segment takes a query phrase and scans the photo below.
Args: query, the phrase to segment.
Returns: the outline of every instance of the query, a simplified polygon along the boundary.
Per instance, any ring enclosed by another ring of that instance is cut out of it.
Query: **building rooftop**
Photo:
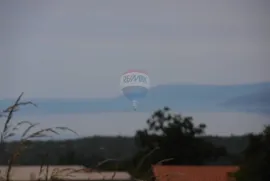
[[[229,173],[234,172],[238,170],[238,166],[169,166],[155,165],[152,167],[155,178],[156,176],[156,181],[178,181],[182,180],[187,181],[230,181],[233,179],[229,177]]]
[[[32,180],[36,180],[40,178],[42,180],[46,180],[46,174],[48,178],[52,178],[53,177],[71,180],[130,180],[131,178],[130,174],[126,172],[106,172],[92,171],[82,166],[52,166],[54,165],[48,167],[44,166],[41,172],[41,166],[13,166],[11,171],[10,174],[10,179],[13,180],[27,181]],[[0,175],[5,178],[7,169],[9,167],[5,166],[0,166]]]

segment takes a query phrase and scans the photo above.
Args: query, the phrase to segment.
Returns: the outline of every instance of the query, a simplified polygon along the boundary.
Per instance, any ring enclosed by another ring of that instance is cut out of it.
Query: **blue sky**
[[[26,97],[62,97],[79,97],[108,97],[120,94],[119,82],[121,74],[128,69],[143,69],[148,71],[152,85],[171,83],[230,84],[249,83],[265,81],[270,81],[269,61],[270,51],[270,20],[270,3],[265,0],[175,0],[152,0],[146,1],[142,0],[132,1],[119,0],[109,1],[94,0],[88,1],[54,0],[38,1],[31,0],[25,1],[4,0],[0,2],[0,80],[1,85],[0,98],[15,97],[24,90]]]

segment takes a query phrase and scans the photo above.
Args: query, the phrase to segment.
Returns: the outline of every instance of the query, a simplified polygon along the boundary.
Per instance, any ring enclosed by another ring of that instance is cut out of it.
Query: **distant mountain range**
[[[270,113],[270,89],[268,88],[246,95],[239,96],[229,100],[224,103],[223,106],[227,107],[234,110],[249,112],[266,113]]]
[[[205,85],[183,84],[179,84],[161,85],[151,88],[147,97],[139,102],[138,109],[139,112],[149,112],[167,106],[176,111],[196,111],[209,112],[226,111],[270,113],[270,82],[263,83],[250,84],[236,85]],[[131,104],[126,98],[122,96],[112,98],[96,99],[38,99],[30,100],[38,104],[38,108],[34,108],[30,106],[26,107],[21,110],[21,114],[42,114],[83,113],[108,112],[124,112],[133,111]],[[15,100],[0,100],[0,110],[5,108]]]

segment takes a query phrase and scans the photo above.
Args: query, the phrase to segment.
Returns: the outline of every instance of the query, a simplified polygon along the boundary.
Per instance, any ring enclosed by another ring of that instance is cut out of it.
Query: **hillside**
[[[233,98],[224,103],[224,107],[225,106],[232,109],[236,109],[244,111],[252,112],[269,113],[270,113],[270,89],[265,89],[265,90],[254,93]]]
[[[110,158],[124,160],[128,159],[135,154],[138,149],[134,141],[134,137],[122,137],[118,136],[112,137],[94,136],[96,137],[91,137],[74,140],[56,141],[37,141],[32,144],[23,154],[18,163],[23,164],[30,164],[35,165],[39,164],[43,154],[49,153],[48,154],[47,162],[50,164],[63,164],[63,160],[70,160],[70,162],[74,161],[76,163],[69,163],[72,164],[94,164],[102,160]],[[230,154],[237,157],[246,147],[248,143],[248,139],[247,136],[236,136],[226,137],[208,136],[203,138],[219,146],[224,146]],[[15,148],[17,142],[12,142],[7,144],[6,154],[10,154]],[[224,158],[218,163],[225,164],[230,164],[232,160],[229,158]]]
[[[161,85],[151,88],[147,97],[140,102],[138,111],[147,112],[155,110],[162,107],[167,106],[175,110],[188,111],[205,111],[209,112],[224,111],[237,111],[242,110],[233,106],[240,102],[244,106],[250,105],[252,103],[256,102],[256,106],[261,105],[265,106],[265,104],[259,104],[266,99],[258,97],[260,93],[270,89],[270,83],[258,83],[256,84],[234,85],[225,85],[221,86],[215,85],[201,85],[185,84]],[[32,101],[39,105],[38,109],[30,107],[24,108],[20,113],[42,114],[81,113],[106,112],[121,112],[132,111],[131,104],[124,96],[119,96],[114,98],[100,99],[33,99]],[[5,108],[15,100],[2,100],[0,103],[0,110]],[[265,96],[269,96],[268,92]],[[243,112],[246,109],[242,109]]]

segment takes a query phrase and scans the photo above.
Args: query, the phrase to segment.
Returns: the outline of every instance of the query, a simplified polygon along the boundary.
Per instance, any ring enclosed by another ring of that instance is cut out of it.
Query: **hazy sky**
[[[270,3],[266,0],[162,0],[138,0],[134,1],[120,0],[109,1],[101,0],[57,0],[29,1],[0,0],[0,99],[4,97],[17,96],[21,91],[25,92],[27,97],[98,97],[113,96],[119,94],[119,85],[120,75],[128,69],[143,69],[148,71],[151,81],[154,85],[175,82],[183,82],[217,84],[246,83],[251,82],[270,81]]]

